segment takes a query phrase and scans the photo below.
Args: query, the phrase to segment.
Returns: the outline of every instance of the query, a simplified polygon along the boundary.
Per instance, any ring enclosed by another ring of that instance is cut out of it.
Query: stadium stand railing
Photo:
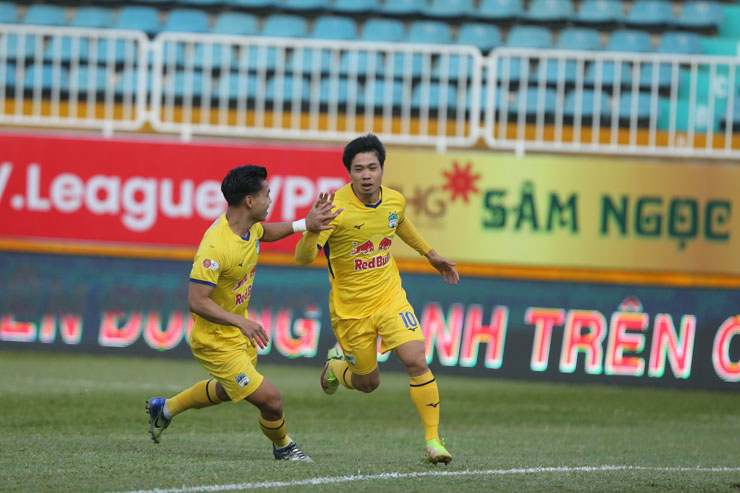
[[[150,39],[144,31],[12,24],[0,24],[0,125],[98,129],[105,133],[146,129],[189,137],[196,135],[341,141],[371,130],[387,142],[439,148],[480,146],[527,151],[605,153],[722,158],[740,158],[740,119],[738,58],[730,56],[544,49],[533,32],[524,37],[532,48],[494,47],[485,57],[478,47],[466,44],[394,43],[352,39],[352,33],[340,34],[342,24],[328,18],[329,33],[342,39],[328,39],[163,32]],[[587,47],[590,33],[574,32],[573,39]],[[439,25],[421,25],[425,33]]]

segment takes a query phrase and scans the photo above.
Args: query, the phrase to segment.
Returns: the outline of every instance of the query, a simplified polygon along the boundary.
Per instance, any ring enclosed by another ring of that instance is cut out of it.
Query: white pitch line
[[[163,489],[141,490],[134,491],[128,493],[176,493],[205,492],[270,488],[291,487],[307,485],[317,485],[372,480],[400,479],[433,476],[455,476],[500,475],[569,472],[591,472],[636,470],[674,472],[740,472],[740,467],[731,468],[725,467],[654,467],[632,466],[612,466],[606,465],[595,467],[588,466],[578,467],[545,467],[490,470],[436,471],[401,473],[386,473],[371,475],[363,475],[320,477],[302,480],[290,481],[272,481],[232,484],[218,485],[210,485]]]

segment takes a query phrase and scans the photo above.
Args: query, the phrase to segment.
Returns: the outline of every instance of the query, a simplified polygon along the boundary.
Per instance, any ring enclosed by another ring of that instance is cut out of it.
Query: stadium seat
[[[431,72],[431,55],[423,55],[418,53],[398,52],[393,57],[393,76],[396,78],[403,78],[408,74],[413,78],[421,77],[423,73],[427,73]]]
[[[195,45],[192,56],[195,69],[203,69],[206,65],[207,59],[210,67],[217,67],[221,68],[224,58],[229,61],[227,63],[233,68],[235,64],[234,50],[232,46],[214,43],[212,45],[200,44]]]
[[[302,56],[300,51],[295,51],[292,55],[288,68],[291,72],[299,68],[298,60],[303,61],[300,65],[301,73],[308,74],[312,73],[317,66],[320,73],[329,73],[331,68],[340,63],[340,56],[339,52],[332,53],[329,49],[313,49],[307,48],[302,51]]]
[[[522,89],[517,92],[514,101],[509,106],[509,114],[518,114],[520,110],[520,105],[524,103],[524,110],[527,116],[534,116],[539,112],[540,108],[544,109],[545,116],[549,116],[555,113],[557,105],[557,94],[555,89],[547,88],[544,92],[544,105],[540,104],[540,92],[535,88],[528,88],[526,91]]]
[[[203,10],[189,9],[174,9],[169,12],[162,31],[203,33],[208,32],[208,16]]]
[[[407,91],[401,81],[395,80],[388,85],[385,80],[375,80],[373,84],[366,82],[365,86],[360,98],[363,106],[370,105],[376,108],[383,108],[387,101],[391,107],[398,107],[402,105],[404,101],[410,101],[411,96],[409,91]]]
[[[138,70],[134,69],[135,70],[127,70],[122,72],[114,89],[116,96],[121,96],[124,94],[134,94],[138,83]],[[145,78],[146,90],[147,93],[151,93],[152,89],[152,71],[146,70]]]
[[[636,104],[634,109],[633,106],[633,94],[631,90],[621,94],[619,101],[618,108],[619,117],[623,124],[627,124],[635,116],[638,122],[642,123],[649,118],[651,110],[651,97],[649,93],[639,92],[636,95]]]
[[[366,41],[399,42],[405,37],[405,28],[403,22],[393,19],[372,18],[365,21],[361,29],[360,39]]]
[[[451,80],[457,80],[461,78],[466,79],[469,77],[473,70],[474,60],[470,57],[462,57],[458,55],[450,55],[447,64],[447,71],[446,69],[447,78]],[[432,77],[438,79],[442,77],[444,60],[445,56],[440,56],[436,63],[432,72]]]
[[[618,65],[611,61],[603,62],[595,61],[589,65],[586,71],[585,84],[589,86],[596,86],[599,73],[599,67],[601,67],[601,74],[600,78],[602,87],[609,87],[614,86],[618,81],[622,88],[630,87],[632,83],[632,66],[629,62],[624,62]],[[619,67],[619,78],[617,78],[617,67]]]
[[[192,72],[177,71],[174,75],[167,78],[164,87],[164,94],[173,94],[177,98],[183,98],[192,96],[192,98],[200,98],[203,93],[203,73],[198,71]]]
[[[77,93],[86,93],[91,91],[98,92],[105,92],[108,87],[113,85],[115,73],[109,72],[103,67],[98,67],[94,65],[90,66],[83,65],[74,70],[70,74],[69,85],[69,89],[72,90],[72,86],[76,82]]]
[[[382,4],[379,13],[394,16],[412,16],[417,15],[425,11],[427,7],[427,4],[425,0],[395,0],[391,1],[387,1]]]
[[[574,19],[579,23],[591,26],[612,26],[616,25],[622,21],[624,17],[624,13],[621,1],[615,0],[584,0],[581,5]]]
[[[522,0],[482,0],[477,11],[477,17],[498,22],[501,21],[511,21],[524,18],[525,14]]]
[[[424,14],[431,17],[447,20],[465,18],[473,14],[474,10],[474,4],[473,0],[431,0],[429,6],[425,9]]]
[[[446,85],[446,90],[443,90],[441,84],[436,82],[432,82],[427,85],[420,83],[416,84],[412,92],[411,105],[411,109],[420,110],[423,102],[429,110],[439,110],[442,106],[441,97],[446,97],[445,105],[447,109],[454,109],[457,105],[457,92],[454,85],[450,84]]]
[[[511,83],[518,84],[521,80],[523,63],[521,58],[515,57],[503,57],[499,59],[497,66],[497,81],[503,81],[508,69],[508,79]],[[528,80],[534,74],[527,63],[525,70],[525,76]]]
[[[75,14],[70,25],[74,27],[95,28],[110,28],[114,23],[113,9],[101,7],[80,7],[76,9]]]
[[[62,6],[39,4],[33,4],[29,6],[23,21],[24,24],[56,26],[63,26],[67,24],[65,10]]]
[[[44,52],[44,60],[48,63],[54,60],[57,56],[61,62],[68,63],[73,60],[73,47],[76,52],[78,60],[86,62],[90,55],[90,41],[86,38],[78,38],[77,41],[69,37],[52,37],[49,42]],[[104,53],[99,53],[97,59],[103,58]]]
[[[156,7],[140,6],[123,6],[120,11],[119,16],[113,27],[117,29],[140,30],[145,32],[150,35],[155,35],[161,30],[161,26],[159,16],[159,11]]]
[[[41,49],[43,45],[42,37],[29,35],[22,38],[15,34],[7,34],[6,47],[7,58],[11,60],[22,59],[28,59],[34,57],[37,49]],[[22,44],[18,41],[21,39],[25,39]],[[0,42],[2,42],[2,37],[0,37]],[[42,40],[39,42],[36,40]]]
[[[548,85],[556,85],[562,79],[566,85],[570,85],[575,84],[577,76],[578,64],[577,60],[565,60],[550,59],[546,60],[540,60],[538,66],[537,74],[531,77],[534,82],[539,81],[542,76]],[[581,70],[583,75],[586,71],[586,63]]]
[[[306,19],[302,17],[291,15],[276,14],[270,16],[265,19],[261,35],[275,37],[306,37],[308,34]]]
[[[17,23],[19,19],[16,4],[9,2],[0,2],[0,23]]]
[[[595,122],[593,120],[596,115],[598,107],[600,120],[611,115],[610,100],[609,95],[605,92],[597,93],[593,90],[589,89],[585,89],[581,91],[579,100],[577,91],[573,90],[566,95],[563,114],[567,121],[574,119],[576,115],[576,109],[577,103],[580,104],[580,112],[583,123],[590,124]],[[599,100],[597,107],[597,95]]]
[[[354,40],[357,36],[357,27],[355,21],[349,17],[333,16],[321,16],[316,19],[313,26],[312,37],[314,38],[344,40]]]
[[[339,105],[340,107],[346,105],[350,91],[348,80],[344,78],[340,78],[333,81],[327,78],[321,80],[319,88],[319,103],[322,105],[328,105],[331,101],[331,103]],[[354,93],[356,98],[360,97],[361,90],[359,84],[355,83]]]
[[[352,52],[344,52],[341,57],[339,71],[340,74],[346,76],[350,74],[350,68],[354,62],[354,69],[358,75],[364,77],[370,73],[370,63],[372,58],[369,52],[365,52],[359,51],[356,56],[356,61],[353,62]],[[375,63],[373,73],[378,76],[383,75],[385,70],[383,54],[375,52]]]
[[[701,54],[702,50],[701,36],[695,33],[689,32],[675,31],[673,32],[666,32],[662,34],[657,52],[662,53],[687,54]]]
[[[15,66],[10,64],[5,64],[7,65],[0,66],[0,71],[3,71],[3,67],[4,69],[3,76],[0,80],[0,84],[4,84],[7,88],[15,86],[17,73],[16,72]]]
[[[329,4],[328,0],[283,0],[280,4],[280,9],[287,11],[291,11],[299,14],[303,14],[309,12],[315,12],[327,9],[329,8]]]
[[[374,13],[380,10],[380,0],[336,0],[330,7],[332,10],[338,13],[348,15],[357,15]]]
[[[480,106],[484,112],[487,107],[489,97],[486,85],[485,84],[481,87],[480,100]],[[467,111],[470,111],[472,104],[472,91],[467,89],[466,94],[466,100],[465,107]],[[494,97],[495,103],[495,107],[498,108],[501,102],[501,91],[497,90]]]
[[[665,90],[671,87],[672,75],[672,65],[668,63],[657,64],[653,63],[642,63],[640,69],[640,73],[639,84],[642,89],[647,91],[651,89],[653,85],[653,81],[654,75],[657,79],[657,88],[660,90]],[[657,73],[655,73],[656,69],[657,65]]]
[[[711,1],[690,1],[685,3],[680,15],[675,21],[675,25],[682,28],[695,30],[706,29],[716,30],[722,23],[724,18],[721,6],[717,2]]]
[[[497,26],[491,24],[479,23],[467,23],[461,25],[457,35],[456,44],[463,45],[471,45],[475,46],[485,54],[494,48],[501,46],[502,42],[501,32]]]
[[[113,41],[112,47],[112,57],[115,63],[122,63],[129,60],[134,64],[137,53],[135,45],[133,41],[125,41],[120,39]],[[104,38],[97,43],[97,52],[95,56],[99,63],[103,63],[107,61],[109,54],[109,40]],[[184,57],[181,53],[183,49],[182,45],[178,45],[176,52],[176,60],[181,61]],[[171,54],[166,43],[163,58],[165,61]],[[93,43],[90,43],[90,51],[89,56],[92,58]],[[153,59],[150,52],[150,60]]]
[[[600,34],[597,30],[589,28],[570,27],[562,30],[561,29],[556,47],[565,50],[602,50]]]
[[[550,31],[546,27],[533,26],[523,26],[517,25],[510,29],[505,45],[508,47],[531,48],[536,49],[545,49],[552,48],[553,45]]]
[[[445,22],[439,21],[414,21],[410,23],[408,32],[405,41],[410,43],[433,44],[444,44],[452,42],[450,25]]]
[[[627,25],[639,28],[657,28],[661,29],[674,24],[675,20],[672,3],[666,0],[640,0],[632,3],[632,7],[625,19]]]
[[[184,6],[189,6],[208,9],[209,8],[219,7],[225,3],[227,3],[222,0],[177,0],[177,3]]]
[[[526,17],[529,21],[541,23],[562,23],[567,21],[574,17],[574,12],[572,0],[534,0],[530,2]]]
[[[258,34],[258,20],[256,16],[252,14],[236,12],[223,12],[218,14],[210,33],[216,34],[235,35],[247,35],[249,36]]]
[[[294,86],[298,84],[299,100],[302,102],[308,102],[310,99],[310,84],[305,78],[301,77],[286,76],[282,78],[280,83],[276,77],[273,77],[268,80],[265,95],[265,100],[277,103],[280,90],[282,90],[282,100],[284,104],[293,102],[294,92]]]
[[[636,30],[614,30],[605,49],[608,51],[619,52],[653,52],[650,36],[646,31]]]
[[[249,71],[255,72],[262,70],[271,71],[275,70],[279,54],[277,49],[273,47],[257,46],[250,46],[248,47],[243,47],[239,56],[238,63],[238,67],[247,67]],[[283,63],[285,63],[285,58],[287,55],[283,54]]]
[[[228,74],[223,74],[220,79],[218,84],[212,94],[213,98],[220,98],[223,93],[231,100],[243,99],[252,100],[265,93],[264,89],[261,85],[258,78],[255,74],[250,73],[243,77],[237,73],[230,73]]]
[[[250,10],[259,9],[270,9],[278,7],[280,3],[280,0],[227,0],[231,6],[237,8],[241,8]]]
[[[36,78],[39,78],[40,88],[45,91],[51,90],[54,86],[63,90],[68,87],[69,79],[68,70],[62,66],[58,66],[56,71],[52,65],[34,65],[27,66],[26,70],[23,85],[26,90],[33,90],[36,84]]]

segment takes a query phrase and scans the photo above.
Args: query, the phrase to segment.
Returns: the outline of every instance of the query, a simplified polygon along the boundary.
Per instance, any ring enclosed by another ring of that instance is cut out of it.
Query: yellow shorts
[[[332,317],[332,329],[348,363],[349,368],[352,373],[363,375],[371,373],[377,366],[377,336],[381,338],[381,352],[385,353],[411,341],[424,341],[422,330],[413,309],[407,300],[405,294],[379,307],[375,313],[369,317],[362,319],[341,319]]]
[[[257,349],[250,344],[245,339],[243,343],[231,344],[216,349],[203,347],[191,347],[192,353],[203,368],[211,375],[219,381],[233,402],[237,402],[247,397],[257,390],[264,378],[256,369],[257,357]]]

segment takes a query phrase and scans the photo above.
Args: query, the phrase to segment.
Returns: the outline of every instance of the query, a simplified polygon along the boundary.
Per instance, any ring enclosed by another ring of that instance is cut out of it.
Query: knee
[[[372,377],[368,378],[363,378],[358,382],[352,382],[355,384],[355,388],[360,391],[366,393],[370,393],[379,387],[380,380],[379,377]]]
[[[268,395],[260,407],[260,411],[265,415],[270,415],[275,419],[279,419],[282,415],[282,401],[279,392],[276,390]]]
[[[419,358],[415,358],[409,361],[403,362],[409,376],[413,377],[422,375],[429,371],[429,368],[424,357]]]
[[[226,402],[231,400],[221,383],[217,381],[216,384],[215,388],[216,390],[216,394],[219,400],[223,402]]]

